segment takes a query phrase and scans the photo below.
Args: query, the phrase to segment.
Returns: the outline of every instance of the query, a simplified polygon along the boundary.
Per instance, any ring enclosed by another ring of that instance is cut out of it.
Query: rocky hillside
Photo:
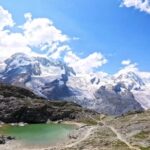
[[[15,86],[14,86],[7,84],[0,84],[0,94],[1,98],[8,98],[12,97],[19,98],[28,98],[39,99],[43,99],[43,98],[38,96],[32,92],[28,89],[23,88]]]
[[[110,150],[150,150],[150,110],[140,113],[132,114],[128,114],[128,115],[115,118],[113,117],[107,117],[101,116],[98,118],[90,118],[95,122],[95,126],[87,138],[80,142],[81,143],[76,144],[69,148],[61,148],[58,150],[80,150],[78,149],[87,150],[92,150],[90,149],[99,150],[103,150],[101,149]]]
[[[59,120],[69,120],[86,118],[88,115],[95,115],[96,113],[92,111],[90,111],[86,109],[82,109],[82,107],[76,104],[71,102],[59,101],[50,101],[42,99],[30,91],[29,90],[18,87],[0,84],[0,121],[7,123],[25,122],[28,123],[44,123],[50,120],[54,121]]]

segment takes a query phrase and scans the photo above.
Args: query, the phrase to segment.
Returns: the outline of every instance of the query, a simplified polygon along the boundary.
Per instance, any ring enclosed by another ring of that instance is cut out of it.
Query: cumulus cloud
[[[67,47],[65,43],[69,40],[68,36],[62,33],[62,31],[58,29],[54,26],[52,21],[47,18],[37,18],[33,19],[31,13],[26,13],[24,16],[26,20],[24,24],[20,26],[15,25],[15,28],[19,28],[18,27],[22,29],[22,32],[12,32],[8,29],[10,28],[5,29],[5,27],[13,27],[15,24],[13,19],[11,13],[10,13],[2,7],[0,5],[0,23],[1,21],[0,28],[0,58],[6,58],[15,53],[19,52],[23,52],[31,55],[38,55],[38,53],[32,51],[32,48],[38,48],[39,51],[43,51],[46,50],[45,54],[49,55],[50,54],[55,53],[51,56],[54,58],[60,58],[61,53],[66,50],[67,52],[69,46]]]
[[[130,8],[128,7],[133,7],[140,10],[141,11],[145,12],[149,14],[150,14],[150,0],[123,0],[121,6],[124,6]]]
[[[56,42],[64,42],[69,40],[68,36],[64,34],[62,34],[62,31],[58,29],[54,26],[52,21],[47,18],[38,18],[32,19],[32,17],[31,13],[26,13],[28,14],[25,14],[26,21],[22,28],[24,31],[24,35],[27,39],[29,43],[29,45],[36,47],[41,47],[42,49],[46,45],[50,47]]]
[[[1,31],[4,27],[9,26],[10,26],[10,27],[14,25],[14,20],[13,22],[12,16],[9,12],[2,7],[0,5],[0,29]]]
[[[123,65],[127,65],[131,64],[131,60],[124,60],[120,63]]]
[[[3,59],[10,57],[13,54],[19,52],[26,52],[31,54],[32,53],[31,49],[27,46],[28,43],[26,39],[22,33],[14,33],[10,31],[10,28],[5,29],[5,27],[13,27],[15,24],[12,18],[12,15],[6,10],[2,7],[0,5],[0,58]]]
[[[67,45],[62,45],[64,46],[57,47],[56,51],[55,52],[53,51],[50,55],[51,58],[56,59],[60,58],[62,53],[65,52],[69,51],[72,49]]]
[[[64,59],[65,62],[75,69],[76,73],[80,73],[84,74],[85,73],[94,72],[94,70],[100,67],[107,62],[106,58],[99,52],[95,52],[84,58],[81,58],[78,56],[73,52],[68,44],[68,42],[70,39],[67,35],[62,33],[62,31],[55,27],[53,23],[50,19],[46,18],[32,18],[32,14],[31,13],[27,13],[24,15],[25,19],[25,23],[19,26],[17,25],[14,26],[14,22],[12,18],[12,16],[8,11],[1,7],[0,8],[0,23],[1,21],[0,28],[0,58],[4,58],[5,59],[16,53],[22,52],[31,55],[38,55],[42,53],[43,55],[43,53],[47,56],[54,59]],[[21,32],[13,32],[7,28],[7,31],[5,28],[6,26],[13,27],[21,29],[21,31],[19,30]],[[39,52],[34,52],[33,53],[32,48],[37,48]],[[80,38],[73,37],[72,40],[77,40]]]
[[[13,54],[19,52],[23,52],[31,54],[32,51],[31,50],[27,45],[27,41],[25,37],[20,33],[12,33],[8,31],[0,31],[0,57],[5,59],[5,58],[9,57]]]
[[[107,62],[107,60],[101,53],[95,52],[84,58],[81,58],[79,57],[71,51],[69,51],[64,58],[64,61],[70,65],[70,66],[74,68],[77,73],[85,74],[91,72],[95,71],[93,70],[95,69],[99,67],[100,67]]]

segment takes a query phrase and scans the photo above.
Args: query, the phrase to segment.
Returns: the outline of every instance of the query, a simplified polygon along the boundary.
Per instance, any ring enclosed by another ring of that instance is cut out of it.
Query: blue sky
[[[19,26],[25,22],[24,16],[25,13],[30,12],[32,13],[33,18],[44,17],[48,18],[53,21],[54,25],[64,33],[70,37],[78,37],[78,40],[70,40],[68,43],[72,49],[74,53],[78,55],[82,58],[87,56],[96,51],[102,53],[108,61],[108,62],[100,68],[101,70],[109,73],[113,73],[120,69],[122,60],[130,59],[133,63],[137,63],[140,69],[146,71],[150,71],[150,48],[150,16],[147,12],[141,11],[132,7],[128,8],[124,6],[120,8],[121,0],[71,0],[23,0],[19,1],[19,0],[8,1],[0,0],[0,5],[11,13],[15,21]]]

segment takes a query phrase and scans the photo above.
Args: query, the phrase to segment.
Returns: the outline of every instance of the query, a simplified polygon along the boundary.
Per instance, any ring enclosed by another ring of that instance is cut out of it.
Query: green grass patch
[[[119,147],[126,147],[127,145],[121,141],[119,140],[115,141],[112,143],[112,146]]]
[[[150,131],[141,131],[141,132],[137,134],[134,136],[135,138],[144,139],[149,137],[150,133]]]
[[[97,122],[92,119],[85,119],[80,122],[83,122],[84,124],[91,125],[97,125]]]
[[[140,147],[141,150],[150,150],[150,146],[148,147]]]

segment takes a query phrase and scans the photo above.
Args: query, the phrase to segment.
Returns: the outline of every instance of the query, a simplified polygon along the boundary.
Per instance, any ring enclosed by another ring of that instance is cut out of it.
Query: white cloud
[[[60,58],[62,53],[65,52],[70,51],[72,49],[67,45],[62,45],[64,46],[57,47],[56,51],[54,52],[53,50],[53,52],[50,56],[51,58],[56,59]]]
[[[28,41],[26,39],[23,35],[24,34],[19,33],[15,33],[11,32],[8,30],[1,30],[0,33],[0,58],[3,59],[1,58],[5,59],[9,57],[15,53],[22,52],[26,53],[31,54],[32,52],[31,48],[26,45],[28,45]]]
[[[0,31],[0,57],[5,59],[6,58],[10,57],[11,55],[15,53],[22,52],[30,54],[32,53],[32,50],[27,46],[27,42],[23,35],[20,33],[12,33],[4,31]]]
[[[10,27],[14,25],[13,18],[12,20],[12,15],[6,10],[2,7],[0,5],[0,29],[1,31],[4,27],[9,26],[10,26]]]
[[[70,66],[74,68],[77,73],[85,74],[87,73],[95,71],[93,70],[100,67],[107,62],[107,61],[104,56],[100,53],[95,52],[84,58],[81,58],[76,55],[71,51],[69,51],[64,58],[64,61],[70,65]]]
[[[32,14],[30,13],[25,13],[24,16],[26,20],[31,21],[32,21]]]
[[[15,33],[5,29],[4,27],[8,26],[13,27],[14,23],[12,16],[9,12],[2,7],[0,5],[0,40],[0,58],[6,58],[13,54],[18,52],[22,52],[35,55],[34,51],[33,53],[32,50],[33,46],[34,47],[38,48],[39,51],[47,51],[44,53],[50,54],[55,53],[51,56],[54,58],[60,58],[61,53],[65,51],[65,50],[68,51],[68,46],[64,43],[69,40],[69,37],[61,32],[62,31],[58,29],[54,26],[52,21],[47,18],[38,18],[32,19],[32,14],[27,12],[24,16],[26,20],[26,21],[23,25],[14,27],[18,27],[22,29],[22,32],[17,32]]]
[[[48,56],[54,59],[59,59],[62,57],[66,63],[67,63],[74,68],[77,73],[81,73],[83,74],[93,72],[95,68],[96,69],[100,67],[107,62],[107,61],[104,56],[100,53],[99,52],[95,52],[84,58],[80,58],[80,57],[74,54],[69,45],[67,45],[67,41],[70,40],[68,36],[62,33],[62,31],[58,29],[54,26],[53,22],[47,18],[32,18],[32,14],[27,12],[24,16],[26,20],[24,24],[20,26],[14,26],[18,28],[18,27],[23,31],[19,32],[12,32],[8,30],[5,30],[4,26],[12,26],[14,25],[14,21],[12,19],[12,15],[6,10],[1,7],[0,8],[0,21],[4,22],[0,25],[0,58],[4,58],[5,59],[9,57],[15,53],[22,52],[31,55],[39,55],[38,51],[37,53],[36,53],[32,51],[32,48],[36,48],[43,53],[43,52]],[[77,40],[79,39],[74,37],[72,40]]]
[[[131,64],[131,60],[124,60],[120,63],[123,65],[127,65]]]
[[[150,14],[150,0],[123,0],[121,6],[124,6],[130,8],[128,7],[133,7],[140,10],[141,11],[145,12],[149,14]]]
[[[65,42],[69,40],[68,36],[64,34],[62,34],[62,31],[58,29],[54,26],[52,21],[47,18],[38,18],[32,19],[32,15],[30,13],[26,13],[28,14],[25,14],[26,21],[22,28],[24,30],[24,34],[28,41],[30,46],[39,47],[43,48],[46,45],[50,47],[56,42],[60,42],[61,43]]]

